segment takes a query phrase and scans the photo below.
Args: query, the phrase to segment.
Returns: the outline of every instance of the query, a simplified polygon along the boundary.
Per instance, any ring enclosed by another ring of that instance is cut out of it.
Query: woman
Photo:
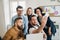
[[[28,18],[28,22],[30,17],[33,13],[33,11],[31,7],[28,7],[26,13]]]
[[[37,19],[39,23],[40,25],[41,23],[41,19],[46,15],[41,12],[43,12],[41,8],[39,7],[37,7],[34,11],[37,15],[38,16]],[[47,36],[47,40],[51,40],[51,34],[52,36],[51,32],[51,28],[47,19],[46,27],[44,28],[44,32],[45,32]],[[49,16],[48,18],[50,19]]]

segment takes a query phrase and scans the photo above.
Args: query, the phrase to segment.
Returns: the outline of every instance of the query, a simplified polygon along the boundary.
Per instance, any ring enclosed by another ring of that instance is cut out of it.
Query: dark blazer
[[[54,36],[56,32],[56,28],[53,22],[50,18],[51,17],[48,17],[47,24],[46,25],[51,27],[51,31]]]

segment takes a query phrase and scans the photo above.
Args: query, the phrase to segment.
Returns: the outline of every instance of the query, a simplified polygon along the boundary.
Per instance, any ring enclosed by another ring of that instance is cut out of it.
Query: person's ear
[[[16,26],[16,21],[15,24]]]
[[[17,25],[16,21],[15,24],[16,25]]]

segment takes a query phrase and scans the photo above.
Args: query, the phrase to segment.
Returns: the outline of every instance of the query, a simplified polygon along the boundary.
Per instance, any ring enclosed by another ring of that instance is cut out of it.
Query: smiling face
[[[28,14],[26,15],[30,15],[34,12],[33,11],[31,7],[28,7],[26,13]]]
[[[42,16],[41,11],[38,9],[36,9],[36,13],[38,16]]]
[[[19,19],[15,22],[15,26],[19,29],[23,29],[23,20],[22,19]]]
[[[18,8],[17,12],[18,16],[22,15],[23,11],[23,9],[22,8]]]
[[[28,9],[27,12],[28,15],[31,15],[32,13],[32,9]]]
[[[32,17],[31,16],[31,21],[29,22],[33,25],[36,25],[38,23],[37,18],[36,16]]]

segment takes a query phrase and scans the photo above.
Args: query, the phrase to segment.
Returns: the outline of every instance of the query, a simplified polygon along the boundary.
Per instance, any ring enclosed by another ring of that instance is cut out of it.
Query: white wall
[[[55,1],[50,2],[52,1],[50,0],[26,0],[27,4],[26,3],[27,7],[31,7],[34,8],[39,6],[43,6],[52,5],[60,5],[60,2],[57,2],[57,0]]]
[[[5,32],[4,28],[5,29],[4,25],[5,26],[4,22],[5,23],[4,19],[4,15],[3,6],[3,0],[0,0],[0,36],[2,37],[4,32]]]

